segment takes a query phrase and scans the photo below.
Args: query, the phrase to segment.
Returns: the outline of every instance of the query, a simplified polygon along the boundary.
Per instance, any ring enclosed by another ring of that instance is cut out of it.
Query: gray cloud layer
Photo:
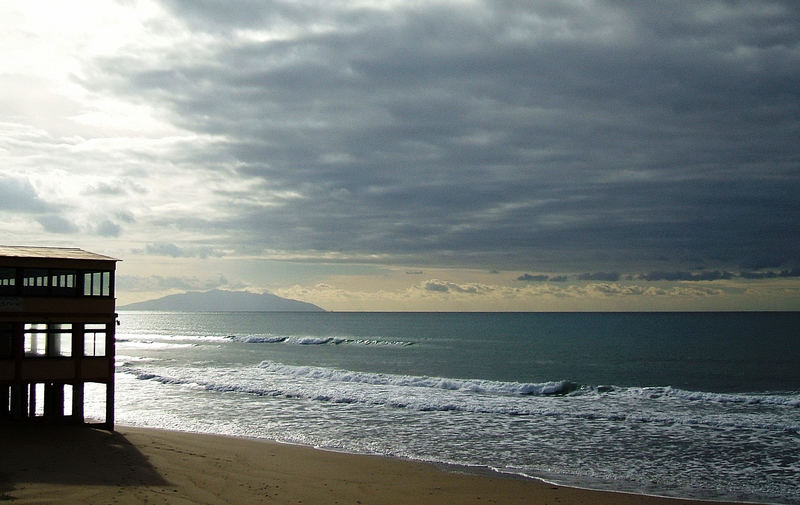
[[[10,211],[32,213],[37,214],[54,209],[49,205],[40,198],[35,189],[26,178],[20,177],[12,177],[0,175],[0,211]]]
[[[164,4],[197,35],[197,42],[159,55],[127,53],[98,62],[85,84],[161,106],[181,127],[221,139],[186,155],[199,171],[227,165],[231,180],[249,180],[249,190],[217,191],[227,204],[191,219],[164,217],[162,225],[228,236],[228,247],[239,252],[265,250],[334,252],[361,258],[373,256],[418,263],[458,263],[502,268],[637,271],[656,268],[693,269],[697,264],[720,268],[764,263],[772,267],[800,265],[800,4],[792,1],[724,2],[544,2],[412,3],[383,8],[332,2],[200,2],[172,0]],[[615,271],[585,279],[616,280]],[[120,230],[107,226],[98,233],[113,235]]]

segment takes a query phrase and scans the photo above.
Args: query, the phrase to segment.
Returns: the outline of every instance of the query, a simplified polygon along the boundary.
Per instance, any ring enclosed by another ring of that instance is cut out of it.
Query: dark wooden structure
[[[92,387],[93,398],[100,403],[93,410],[105,410],[105,418],[98,423],[112,431],[114,427],[114,391],[115,343],[115,270],[117,259],[73,248],[27,247],[0,246],[0,416],[14,419],[85,423],[85,391]]]

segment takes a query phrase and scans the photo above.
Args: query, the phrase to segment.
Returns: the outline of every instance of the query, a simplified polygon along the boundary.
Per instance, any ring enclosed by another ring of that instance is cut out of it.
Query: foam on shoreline
[[[147,501],[177,503],[356,503],[482,504],[490,500],[500,504],[542,503],[548,502],[609,504],[684,505],[701,501],[572,488],[532,479],[519,478],[483,469],[467,469],[379,456],[359,455],[257,439],[179,432],[148,428],[121,427],[114,433],[83,427],[6,423],[0,433],[4,456],[0,464],[0,496],[7,500],[25,503],[143,503]]]

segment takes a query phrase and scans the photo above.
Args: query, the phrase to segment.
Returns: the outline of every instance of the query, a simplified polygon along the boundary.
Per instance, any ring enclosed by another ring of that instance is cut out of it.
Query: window
[[[12,268],[0,268],[0,294],[12,294],[16,293],[16,270]]]
[[[13,355],[13,350],[12,346],[13,340],[13,323],[0,323],[0,359],[7,358],[11,358]]]
[[[68,357],[72,356],[72,339],[73,327],[72,323],[55,323],[49,325],[45,323],[26,323],[24,326],[24,350],[25,356],[32,357]]]
[[[16,268],[0,268],[0,296],[20,294],[30,296],[60,296],[64,297],[78,295],[98,297],[113,297],[113,271],[85,271],[53,269],[23,269],[18,283]],[[21,288],[21,294],[17,290]]]
[[[49,346],[47,350],[47,355],[53,357],[68,357],[72,356],[72,323],[62,323],[60,324],[52,324],[50,328],[49,342]]]
[[[42,323],[26,323],[24,327],[24,351],[26,356],[46,356],[47,331],[47,325]]]
[[[28,295],[33,294],[47,294],[48,290],[48,284],[49,278],[47,270],[29,269],[23,270],[23,293]]]
[[[76,271],[55,270],[50,277],[51,292],[53,295],[64,296],[70,296],[76,293]]]
[[[107,331],[106,324],[102,323],[88,323],[84,325],[84,356],[106,356],[106,339]]]
[[[83,292],[84,296],[111,296],[111,272],[106,271],[84,272],[84,287]]]

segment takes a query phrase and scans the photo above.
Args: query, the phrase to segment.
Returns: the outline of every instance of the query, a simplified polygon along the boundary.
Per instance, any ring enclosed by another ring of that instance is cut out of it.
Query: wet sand
[[[666,505],[707,504],[711,502],[684,500],[570,488],[538,481],[491,474],[462,473],[435,465],[384,457],[346,454],[268,441],[137,428],[119,427],[116,433],[83,427],[36,425],[0,423],[0,500],[13,504],[307,504],[442,504],[537,504],[562,505],[575,504]]]

